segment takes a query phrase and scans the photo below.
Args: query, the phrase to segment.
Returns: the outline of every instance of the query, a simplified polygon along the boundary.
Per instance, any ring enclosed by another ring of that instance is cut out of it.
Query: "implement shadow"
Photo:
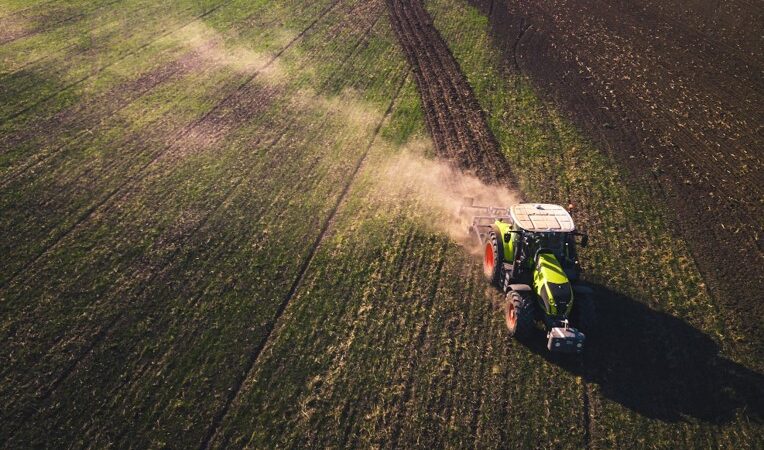
[[[589,383],[598,384],[602,395],[644,416],[668,422],[678,422],[692,417],[710,423],[721,424],[731,421],[738,411],[754,422],[761,423],[764,418],[764,376],[720,355],[718,346],[712,339],[683,320],[668,314],[653,310],[644,304],[600,285],[589,284],[595,290],[594,300],[597,308],[598,328],[587,334],[586,350],[583,356],[551,354],[546,348],[544,338],[535,337],[526,343],[528,348],[548,361],[582,377]]]

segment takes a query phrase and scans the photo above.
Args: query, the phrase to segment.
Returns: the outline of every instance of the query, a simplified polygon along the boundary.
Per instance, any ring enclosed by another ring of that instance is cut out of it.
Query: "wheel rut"
[[[413,69],[424,111],[426,124],[434,142],[437,154],[461,170],[474,174],[487,183],[516,187],[516,183],[508,163],[505,159],[469,84],[447,45],[433,25],[430,17],[420,1],[387,0],[388,12],[395,33],[410,65]]]

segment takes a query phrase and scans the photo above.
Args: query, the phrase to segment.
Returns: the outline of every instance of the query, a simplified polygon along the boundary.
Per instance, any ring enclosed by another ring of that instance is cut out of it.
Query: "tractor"
[[[580,283],[581,268],[577,257],[576,246],[586,247],[589,235],[577,231],[570,213],[559,205],[522,203],[509,207],[475,206],[470,198],[468,203],[462,206],[460,213],[473,212],[469,228],[470,236],[482,249],[483,269],[486,279],[506,295],[503,313],[510,335],[521,340],[528,338],[535,328],[535,322],[542,322],[547,333],[547,346],[550,351],[565,353],[582,353],[586,338],[583,331],[589,332],[595,325],[595,314],[591,288]]]

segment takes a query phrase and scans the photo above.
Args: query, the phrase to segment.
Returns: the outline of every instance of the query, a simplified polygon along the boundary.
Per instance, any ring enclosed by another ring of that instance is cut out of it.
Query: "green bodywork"
[[[527,268],[532,269],[533,291],[538,302],[547,315],[554,316],[566,316],[571,313],[573,302],[573,292],[571,284],[558,258],[553,253],[540,253],[536,262],[530,258],[526,262]],[[519,233],[509,233],[513,229],[511,224],[498,220],[494,223],[499,232],[499,238],[503,245],[504,261],[510,262],[515,260],[515,251],[518,247]]]
[[[539,257],[533,272],[533,289],[548,314],[553,315],[563,315],[567,316],[571,310],[573,302],[573,294],[570,282],[557,258],[552,253],[541,253]],[[564,311],[558,311],[561,302],[564,306]]]
[[[515,256],[514,253],[516,236],[515,232],[510,234],[511,238],[507,241],[505,237],[512,228],[511,224],[501,221],[496,220],[495,225],[499,231],[499,237],[503,245],[503,250],[504,260],[508,262],[513,261]]]

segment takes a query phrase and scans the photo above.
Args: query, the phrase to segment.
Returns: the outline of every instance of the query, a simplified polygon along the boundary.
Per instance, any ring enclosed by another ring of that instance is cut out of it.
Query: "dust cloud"
[[[178,44],[194,52],[204,61],[211,66],[224,67],[242,73],[250,73],[257,70],[259,78],[278,79],[283,73],[273,55],[265,52],[259,52],[243,46],[229,44],[218,31],[200,22],[195,22],[187,25],[173,34],[172,39]],[[291,38],[289,34],[285,33],[283,39],[286,43]]]
[[[459,210],[472,199],[475,205],[486,206],[509,207],[520,202],[520,194],[503,186],[486,184],[475,176],[464,172],[447,161],[430,159],[424,155],[431,143],[424,140],[419,140],[406,146],[400,153],[384,162],[378,173],[378,182],[383,198],[388,200],[411,201],[421,212],[427,212],[423,215],[425,225],[437,232],[445,233],[453,240],[469,249],[475,246],[470,238],[468,230],[474,212]]]

